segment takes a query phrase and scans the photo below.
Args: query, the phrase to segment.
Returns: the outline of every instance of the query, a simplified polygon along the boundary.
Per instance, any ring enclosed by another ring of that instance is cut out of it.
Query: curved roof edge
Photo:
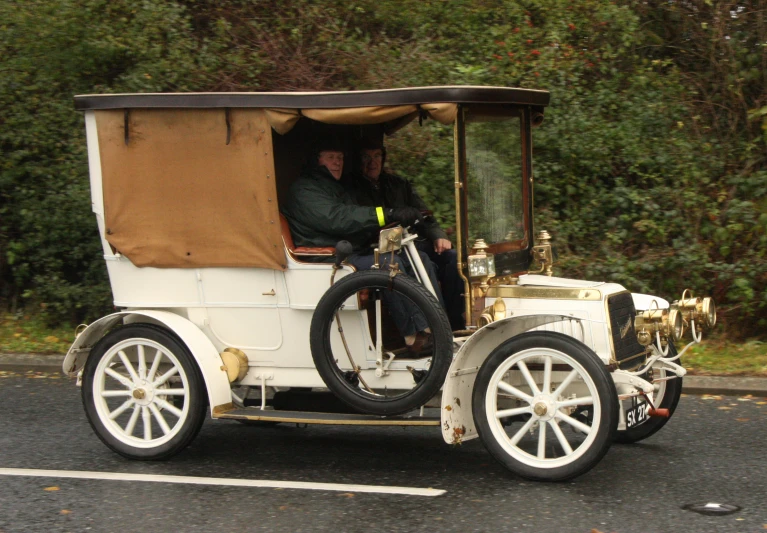
[[[551,97],[548,91],[518,88],[474,86],[436,86],[432,87],[404,88],[381,90],[322,92],[176,93],[149,93],[82,95],[75,96],[75,108],[79,110],[139,108],[289,108],[295,109],[306,108],[322,109],[399,105],[414,105],[441,102],[487,104],[513,104],[547,106]]]

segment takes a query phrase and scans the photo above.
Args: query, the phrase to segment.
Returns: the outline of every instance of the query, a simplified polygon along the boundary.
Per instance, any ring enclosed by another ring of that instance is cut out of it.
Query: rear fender
[[[508,339],[543,325],[564,320],[574,320],[572,316],[550,315],[529,315],[508,318],[491,323],[478,330],[461,346],[452,363],[443,389],[441,409],[441,426],[444,440],[450,444],[457,444],[478,437],[472,414],[472,399],[474,382],[481,366],[493,350]]]
[[[136,310],[121,312],[106,316],[94,322],[79,334],[64,359],[63,371],[71,377],[76,377],[82,370],[93,346],[112,328],[118,324],[139,323],[150,323],[163,326],[179,337],[189,350],[197,363],[205,383],[212,412],[227,408],[232,401],[230,384],[219,353],[204,333],[190,321],[174,313],[154,310]]]

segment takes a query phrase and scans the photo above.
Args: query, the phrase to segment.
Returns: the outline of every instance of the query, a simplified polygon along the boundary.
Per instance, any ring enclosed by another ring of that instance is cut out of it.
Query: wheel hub
[[[134,384],[132,395],[138,405],[147,406],[153,401],[154,395],[154,389],[150,383],[145,380],[140,380],[139,382]]]
[[[535,417],[543,421],[547,421],[552,419],[556,411],[556,407],[552,398],[545,394],[541,394],[534,399],[532,406]]]

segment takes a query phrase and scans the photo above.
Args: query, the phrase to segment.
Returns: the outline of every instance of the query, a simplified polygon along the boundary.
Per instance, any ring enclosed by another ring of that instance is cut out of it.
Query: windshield
[[[483,238],[495,253],[527,248],[527,236],[525,220],[526,197],[523,176],[522,159],[521,128],[519,116],[494,117],[478,117],[473,120],[469,114],[465,127],[465,134],[468,204],[468,223],[469,247],[476,239]]]

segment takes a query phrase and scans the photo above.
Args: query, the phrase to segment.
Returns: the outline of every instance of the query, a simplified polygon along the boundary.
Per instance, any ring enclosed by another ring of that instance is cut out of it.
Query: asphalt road
[[[311,426],[248,427],[231,421],[207,421],[195,442],[178,457],[163,463],[128,462],[107,449],[91,431],[80,404],[79,391],[69,379],[56,374],[17,374],[0,371],[0,468],[53,469],[401,486],[445,489],[444,496],[429,497],[265,488],[219,487],[141,482],[0,476],[0,532],[69,531],[205,532],[214,531],[417,531],[654,532],[754,532],[767,530],[767,405],[765,398],[685,396],[673,420],[663,430],[640,445],[616,445],[593,471],[572,482],[555,484],[529,483],[508,473],[489,456],[477,440],[453,448],[443,443],[438,428],[370,428]],[[728,516],[705,516],[681,509],[687,503],[726,502],[743,508]]]

